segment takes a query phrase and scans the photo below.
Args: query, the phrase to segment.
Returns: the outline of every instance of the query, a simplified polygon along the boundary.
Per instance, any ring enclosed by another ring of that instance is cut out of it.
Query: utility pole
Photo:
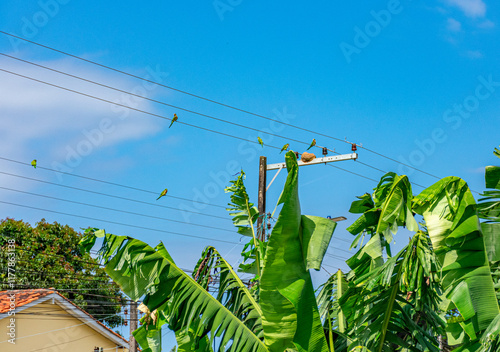
[[[130,306],[130,332],[129,343],[130,347],[129,352],[137,352],[137,342],[134,337],[133,333],[137,328],[138,321],[137,306],[137,302],[133,301],[131,301]]]
[[[266,188],[267,162],[267,158],[264,156],[260,156],[259,172],[258,193],[258,208],[259,216],[257,222],[257,234],[260,230],[260,240],[265,242],[265,228],[264,217],[266,209]]]

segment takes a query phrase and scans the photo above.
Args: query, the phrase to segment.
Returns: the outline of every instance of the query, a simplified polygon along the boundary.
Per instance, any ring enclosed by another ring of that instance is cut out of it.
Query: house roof
[[[93,316],[82,309],[58,292],[52,289],[27,289],[23,290],[18,290],[0,291],[0,319],[9,312],[10,308],[12,294],[16,297],[15,302],[16,312],[23,307],[27,308],[50,299],[54,299],[62,308],[67,310],[68,313],[85,322],[93,329],[101,333],[120,345],[124,345],[128,348],[129,342],[120,335],[113,331],[97,320]],[[91,318],[89,323],[89,317]]]
[[[16,308],[20,307],[44,297],[56,291],[48,289],[32,289],[30,290],[18,290],[4,291],[0,291],[0,314],[7,313],[10,309],[10,297],[14,294],[16,299],[15,300],[15,304]]]

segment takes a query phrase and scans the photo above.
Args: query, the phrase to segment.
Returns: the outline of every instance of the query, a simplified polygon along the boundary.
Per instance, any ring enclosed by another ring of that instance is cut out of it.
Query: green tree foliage
[[[83,236],[70,227],[56,223],[50,224],[43,219],[33,227],[28,223],[11,219],[5,219],[0,224],[0,283],[1,289],[54,288],[61,289],[61,293],[76,304],[99,320],[106,323],[112,328],[122,324],[121,316],[117,315],[124,303],[123,297],[118,287],[90,255],[79,250],[78,244]],[[7,267],[7,254],[6,247],[9,240],[15,240],[15,278],[12,282],[14,286],[9,286]]]

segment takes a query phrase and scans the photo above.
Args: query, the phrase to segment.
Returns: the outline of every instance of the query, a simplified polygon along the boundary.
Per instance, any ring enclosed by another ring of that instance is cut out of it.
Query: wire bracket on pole
[[[308,162],[304,162],[298,159],[298,167],[302,166],[313,165],[317,164],[333,162],[349,160],[356,160],[358,156],[358,153],[352,153],[350,154],[346,154],[331,156],[327,156],[320,158],[316,158]],[[267,171],[274,170],[278,169],[279,171],[286,166],[286,163],[282,163],[270,164],[267,165]],[[277,175],[277,173],[271,182],[273,182]]]
[[[285,165],[285,163],[282,163],[277,172],[274,176],[270,183],[269,184],[266,189],[266,193],[278,175],[284,167]],[[269,171],[269,167],[268,165],[268,169]]]

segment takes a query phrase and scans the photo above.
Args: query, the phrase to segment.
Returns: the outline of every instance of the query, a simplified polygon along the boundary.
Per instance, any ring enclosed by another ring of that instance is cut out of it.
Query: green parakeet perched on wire
[[[288,150],[289,146],[288,142],[287,144],[285,144],[282,148],[280,152],[280,154],[284,151]]]
[[[173,124],[175,122],[178,120],[178,116],[174,113],[174,115],[171,121],[171,123],[169,127],[170,128]]]
[[[258,139],[259,144],[263,147],[264,146],[263,139],[262,141],[261,137],[256,138]]]
[[[315,146],[316,145],[316,141],[317,140],[313,139],[310,145],[307,150],[308,150]]]
[[[157,199],[158,200],[167,194],[168,190],[167,188],[163,190],[160,195]]]
[[[37,164],[37,160],[35,158],[31,163],[32,166],[36,169]]]

